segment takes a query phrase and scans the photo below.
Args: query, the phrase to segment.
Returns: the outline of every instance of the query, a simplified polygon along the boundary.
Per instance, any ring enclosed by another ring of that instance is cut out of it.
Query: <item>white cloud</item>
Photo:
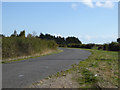
[[[111,1],[106,1],[103,3],[102,3],[98,1],[97,3],[96,1],[96,6],[99,7],[109,8],[113,8],[114,7],[114,3]]]
[[[117,38],[117,35],[102,35],[98,37],[105,38]]]
[[[81,0],[81,4],[82,3],[86,5],[91,8],[98,7],[111,8],[115,7],[114,6],[114,1],[110,0],[106,0],[102,2],[99,1],[101,0],[99,0],[94,3],[92,2],[95,0]],[[71,7],[75,9],[75,8],[79,6],[78,3],[72,3],[72,6]]]
[[[61,34],[51,34],[56,37],[58,36],[63,37]]]
[[[104,5],[98,1],[97,3],[96,1],[96,6],[101,7]]]
[[[102,43],[100,42],[104,43],[109,42],[116,40],[117,36],[118,35],[95,35],[97,36],[93,35],[95,36],[91,35],[81,35],[78,37],[81,41],[82,39],[82,42],[86,43],[90,42],[88,43],[93,43],[91,42],[96,43]]]
[[[92,36],[86,35],[85,34],[85,39],[89,41],[90,40],[92,39]]]
[[[82,3],[92,8],[94,7],[92,0],[82,0]]]
[[[85,40],[90,41],[93,37],[94,36],[86,35],[81,35],[78,37],[81,41],[82,39]]]
[[[78,5],[76,3],[72,3],[72,8],[76,8]]]

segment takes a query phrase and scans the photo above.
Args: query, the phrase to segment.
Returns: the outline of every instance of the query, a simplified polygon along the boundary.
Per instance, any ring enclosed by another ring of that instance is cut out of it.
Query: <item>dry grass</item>
[[[47,49],[45,50],[40,53],[34,54],[27,56],[23,56],[15,58],[10,58],[2,60],[2,63],[7,63],[17,61],[25,60],[26,58],[26,60],[30,58],[34,58],[47,55],[58,53],[62,52],[62,50],[56,49],[58,50]]]

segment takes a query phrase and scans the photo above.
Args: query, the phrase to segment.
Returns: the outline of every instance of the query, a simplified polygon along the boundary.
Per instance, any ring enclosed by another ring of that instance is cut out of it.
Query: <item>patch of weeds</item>
[[[101,71],[96,71],[98,73]]]
[[[99,70],[104,71],[106,69],[101,67],[100,66]]]
[[[83,78],[85,81],[85,83],[96,83],[98,80],[96,76],[94,76],[94,74],[90,71],[86,69],[83,69],[82,72]]]
[[[58,72],[54,75],[57,77],[61,76],[60,75],[60,72]]]
[[[95,63],[92,63],[88,66],[91,67],[98,67],[98,62],[93,62]]]
[[[65,73],[69,73],[70,71],[70,69],[68,69],[68,71],[67,69]]]
[[[76,79],[80,85],[80,89],[81,87],[84,88],[92,88],[90,87],[94,88],[92,87],[94,86],[95,89],[97,87],[95,86],[94,85],[98,82],[98,80],[97,76],[96,76],[89,70],[85,68],[84,67],[81,71],[81,75],[83,75],[81,77],[77,78]]]
[[[70,65],[72,66],[73,69],[76,65],[77,64],[75,64]]]
[[[112,64],[109,60],[108,63],[107,61],[108,65],[112,65]]]
[[[84,79],[82,78],[78,78],[77,81],[78,81],[80,85],[85,83]]]
[[[114,72],[115,75],[119,75],[119,72]]]

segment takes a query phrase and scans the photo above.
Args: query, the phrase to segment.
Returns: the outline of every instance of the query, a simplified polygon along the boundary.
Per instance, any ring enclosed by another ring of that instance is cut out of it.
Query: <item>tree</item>
[[[65,38],[63,37],[58,36],[55,40],[57,44],[60,44],[58,45],[62,46],[66,44]]]
[[[118,38],[117,41],[118,42],[120,43],[120,38]]]
[[[85,47],[86,48],[91,49],[96,45],[93,43],[88,43],[90,44],[86,44]]]
[[[17,35],[17,31],[15,29],[14,34],[16,37]]]
[[[109,45],[109,50],[112,51],[118,51],[120,46],[119,43],[115,42],[111,42]]]
[[[14,32],[11,36],[12,37],[16,37],[17,35],[17,31],[15,29]]]
[[[74,37],[67,37],[66,40],[67,45],[68,44],[73,44],[71,43],[77,44],[81,44],[81,42],[78,38]]]
[[[5,35],[1,34],[0,33],[0,37],[5,37]]]
[[[32,34],[28,34],[27,37],[29,38],[33,37]]]
[[[19,37],[25,37],[25,30],[24,30],[20,32]]]
[[[43,33],[40,33],[39,38],[44,39],[44,37],[45,37]]]
[[[104,44],[103,46],[103,50],[108,50],[109,46],[109,44]]]

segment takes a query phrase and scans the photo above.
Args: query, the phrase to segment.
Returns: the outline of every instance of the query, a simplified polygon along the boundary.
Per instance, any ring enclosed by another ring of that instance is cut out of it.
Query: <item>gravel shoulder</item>
[[[64,75],[61,77],[55,77],[44,79],[41,80],[41,81],[34,83],[30,86],[28,87],[31,88],[79,88],[79,84],[74,80],[70,79],[74,77],[74,74],[66,74],[68,75]]]

